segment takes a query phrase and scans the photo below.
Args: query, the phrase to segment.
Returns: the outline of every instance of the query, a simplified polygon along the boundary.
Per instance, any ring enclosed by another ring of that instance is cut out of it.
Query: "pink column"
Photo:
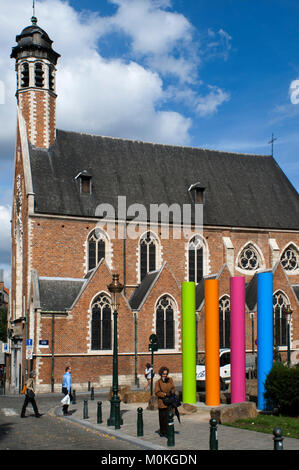
[[[245,366],[246,362],[245,351],[245,277],[231,277],[230,282],[231,321],[231,403],[246,402],[246,386],[245,375],[246,371]]]

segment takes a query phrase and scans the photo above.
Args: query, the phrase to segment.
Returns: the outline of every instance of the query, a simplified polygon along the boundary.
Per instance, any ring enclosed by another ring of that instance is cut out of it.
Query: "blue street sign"
[[[31,339],[27,339],[26,342],[26,346],[33,346],[33,340]]]

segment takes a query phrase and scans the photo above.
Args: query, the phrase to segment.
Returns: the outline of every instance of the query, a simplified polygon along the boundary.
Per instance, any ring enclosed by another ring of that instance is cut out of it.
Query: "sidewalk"
[[[181,424],[174,416],[175,436],[175,446],[168,447],[166,438],[160,437],[158,433],[159,428],[158,411],[147,411],[147,403],[140,403],[128,404],[121,402],[120,408],[123,424],[119,430],[115,430],[115,426],[107,426],[107,420],[110,415],[110,401],[97,398],[95,391],[95,400],[88,399],[88,419],[83,419],[84,398],[77,396],[75,405],[70,404],[69,411],[73,414],[69,416],[63,416],[61,407],[55,408],[55,414],[64,418],[105,434],[136,444],[136,446],[151,450],[209,450],[210,418],[210,408],[203,403],[197,402],[198,412],[188,415],[181,415]],[[218,450],[274,450],[273,435],[238,429],[218,424]],[[299,440],[284,437],[283,444],[284,450],[299,450]],[[140,406],[143,410],[143,430],[145,434],[141,437],[137,437],[137,410]],[[97,409],[99,400],[102,400],[102,423],[97,425]]]

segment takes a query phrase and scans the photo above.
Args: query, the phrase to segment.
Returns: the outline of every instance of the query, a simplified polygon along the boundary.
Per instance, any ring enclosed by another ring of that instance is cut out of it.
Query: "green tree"
[[[7,341],[7,307],[4,306],[0,308],[0,340],[6,343]]]

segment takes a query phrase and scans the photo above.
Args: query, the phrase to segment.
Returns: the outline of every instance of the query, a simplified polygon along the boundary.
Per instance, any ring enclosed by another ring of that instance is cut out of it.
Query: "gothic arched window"
[[[273,320],[274,326],[274,340],[275,346],[287,346],[287,316],[285,312],[288,302],[286,297],[284,293],[278,290],[273,296],[273,314],[274,316]]]
[[[175,349],[174,330],[175,321],[174,318],[174,313],[175,309],[173,300],[169,296],[165,295],[160,298],[157,304],[156,311],[156,333],[158,340],[158,349]]]
[[[290,244],[284,251],[282,254],[281,259],[281,263],[284,269],[289,272],[294,271],[299,268],[299,259],[298,252],[296,248],[293,244]]]
[[[42,63],[38,62],[35,65],[35,86],[41,88],[44,86],[44,73]]]
[[[140,280],[142,281],[148,272],[157,270],[157,265],[156,261],[157,257],[157,241],[151,232],[147,232],[140,240]]]
[[[260,263],[259,259],[260,257],[257,250],[256,249],[253,245],[254,244],[249,244],[245,247],[244,247],[239,256],[238,261],[238,267],[244,270],[251,271],[256,270],[260,267]]]
[[[203,277],[203,246],[201,238],[197,235],[191,239],[189,243],[188,250],[188,272],[189,282],[194,282],[198,284]]]
[[[230,348],[230,299],[228,295],[224,295],[226,296],[221,297],[219,301],[219,332],[220,344],[220,348]]]
[[[88,240],[88,270],[94,269],[98,264],[102,258],[105,258],[106,252],[106,241],[105,236],[100,230],[96,229],[90,233]]]
[[[92,305],[91,333],[91,350],[112,350],[112,328],[111,311],[111,307],[110,298],[104,293],[97,296]]]
[[[21,87],[24,88],[29,86],[29,64],[26,62],[22,64],[21,73]]]

